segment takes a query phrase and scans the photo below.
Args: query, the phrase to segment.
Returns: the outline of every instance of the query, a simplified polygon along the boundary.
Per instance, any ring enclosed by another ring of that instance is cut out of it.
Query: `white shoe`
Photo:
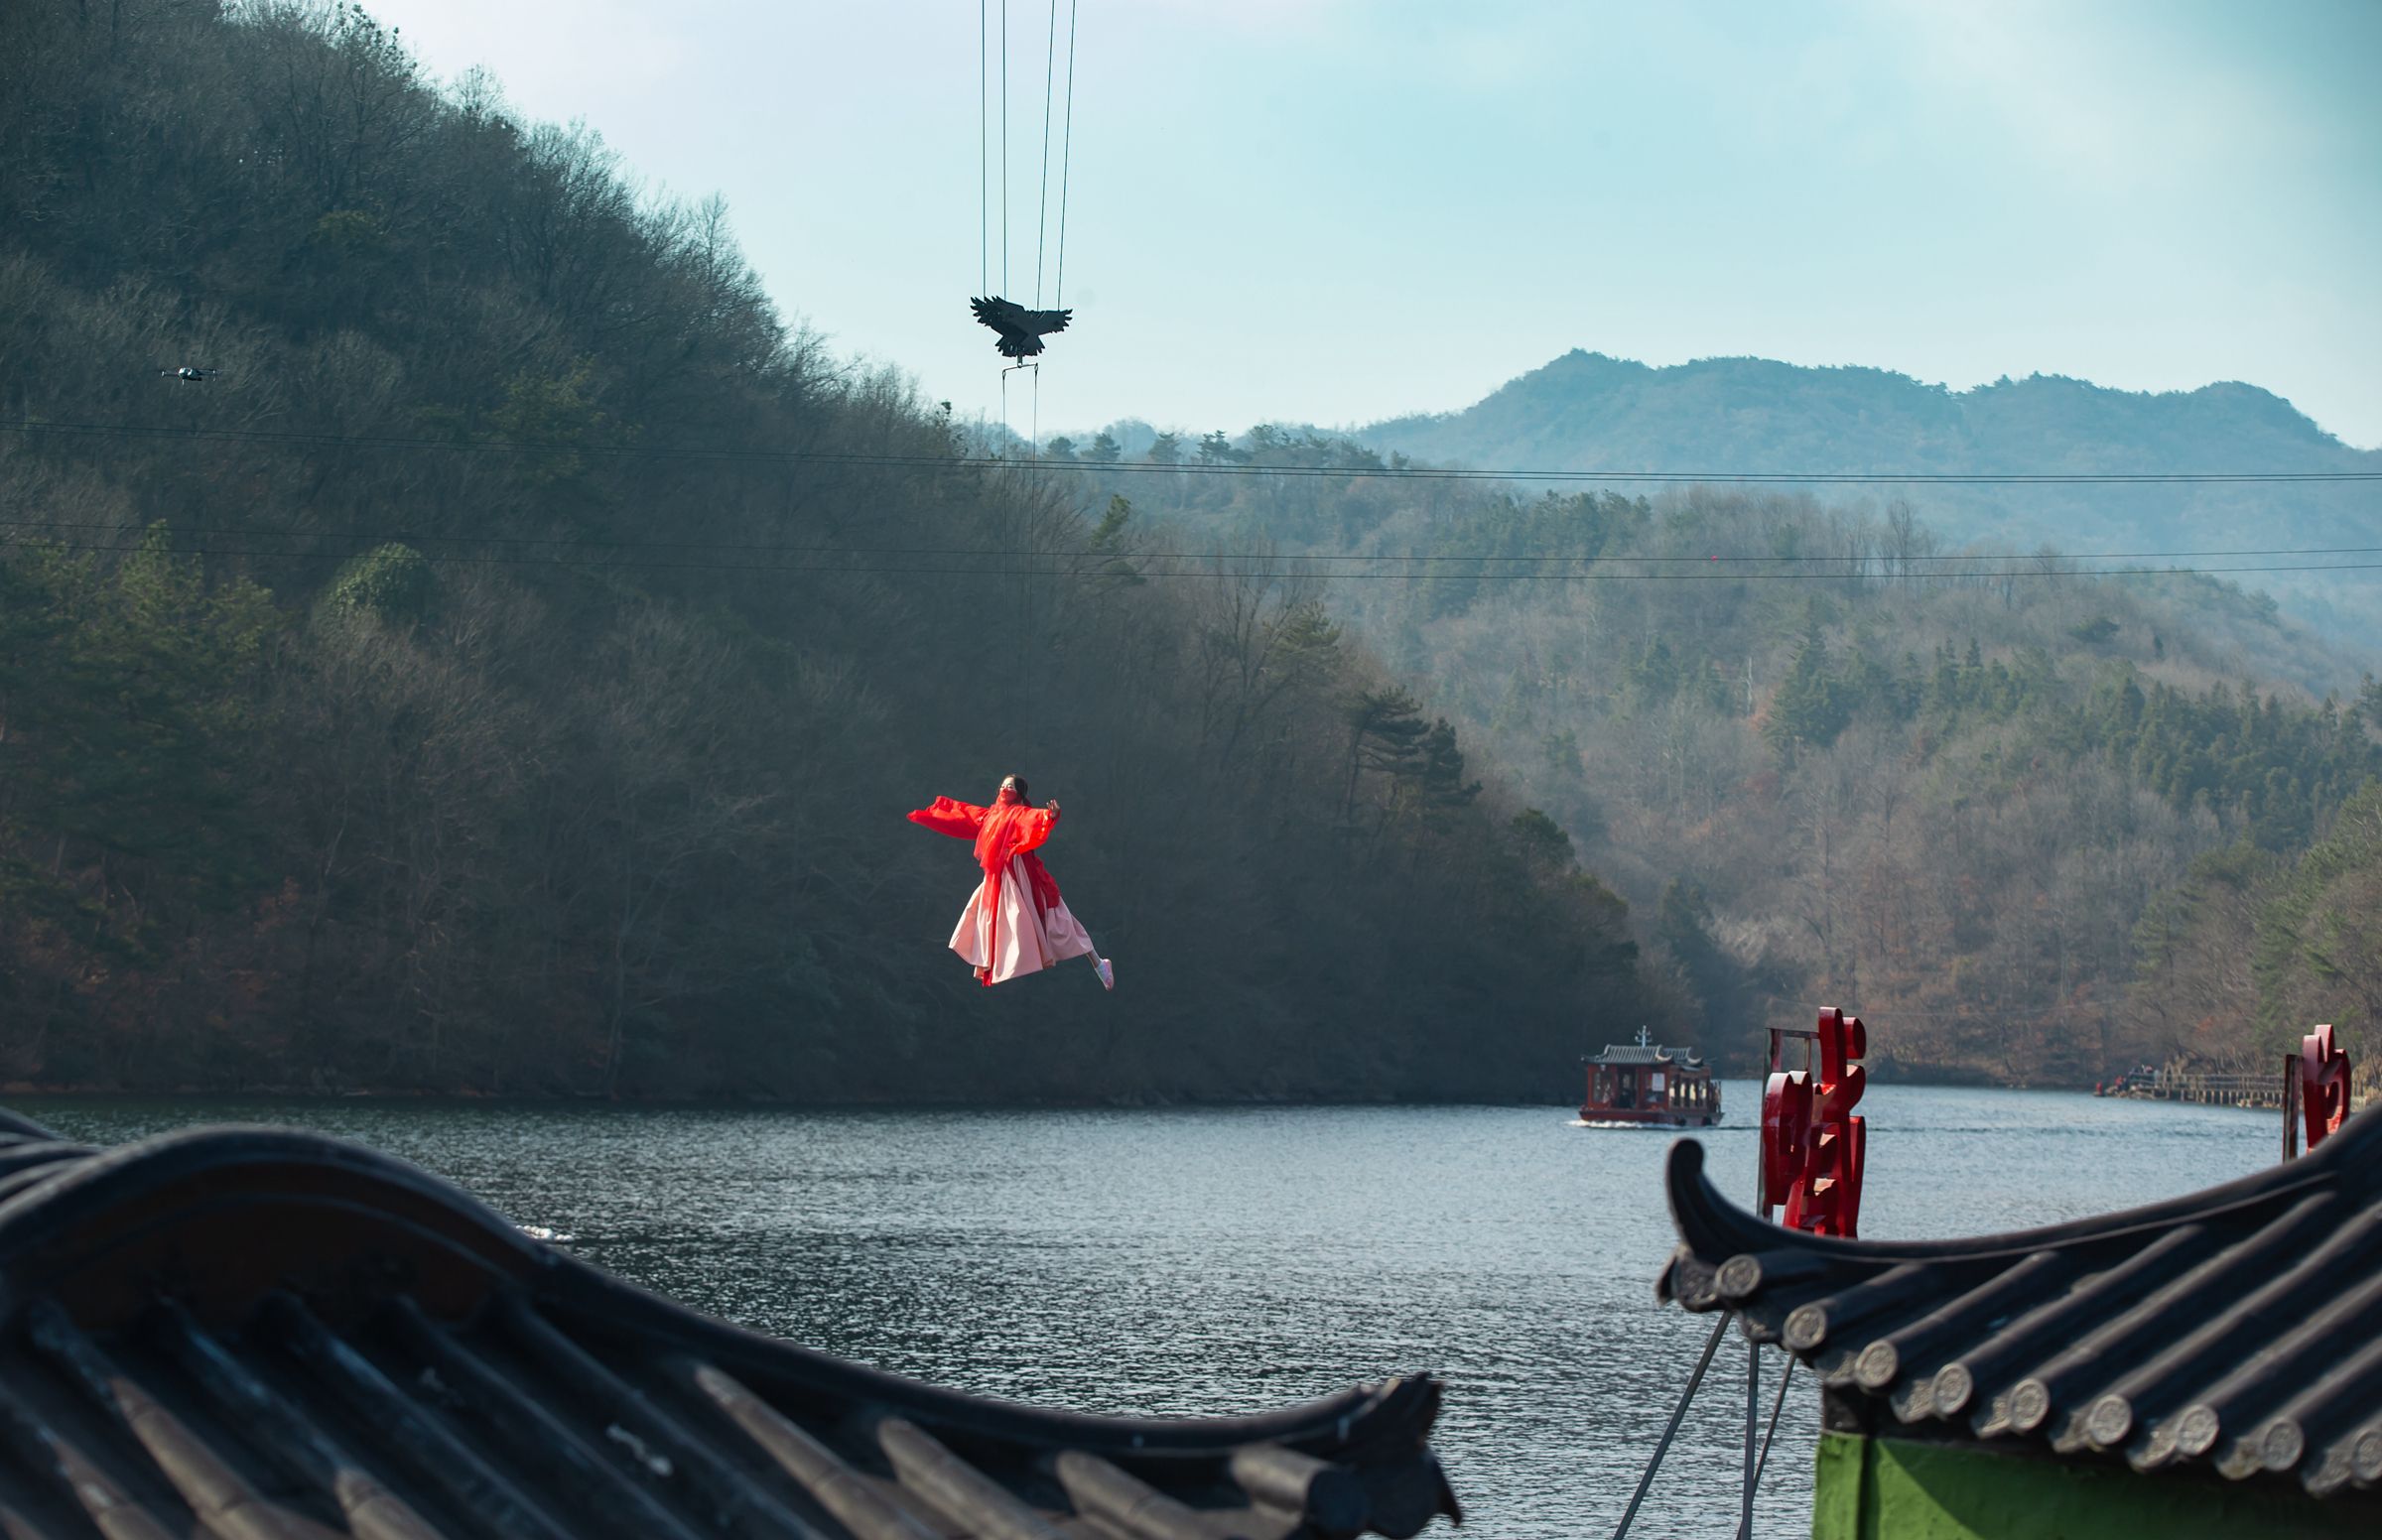
[[[1105,989],[1114,990],[1114,971],[1111,960],[1104,958],[1096,958],[1096,971]]]

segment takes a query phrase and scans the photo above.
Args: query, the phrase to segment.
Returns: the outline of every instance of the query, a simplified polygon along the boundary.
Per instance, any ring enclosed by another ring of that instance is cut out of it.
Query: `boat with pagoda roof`
[[[1720,1091],[1709,1064],[1691,1049],[1654,1044],[1646,1027],[1641,1027],[1635,1044],[1607,1045],[1601,1054],[1584,1057],[1586,1091],[1580,1110],[1581,1122],[1592,1125],[1676,1127],[1707,1127],[1721,1121]]]

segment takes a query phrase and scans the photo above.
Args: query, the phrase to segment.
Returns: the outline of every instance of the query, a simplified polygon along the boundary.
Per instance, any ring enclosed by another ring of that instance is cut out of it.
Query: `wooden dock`
[[[2131,1081],[2115,1093],[2128,1097],[2259,1109],[2280,1109],[2283,1104],[2284,1089],[2282,1077],[2273,1071],[2257,1073],[2188,1070],[2169,1066],[2158,1071],[2146,1081]]]
[[[2146,1075],[2131,1076],[2100,1093],[2116,1096],[2278,1111],[2285,1105],[2287,1075],[2274,1070],[2258,1072],[2210,1069],[2173,1062]],[[2382,1065],[2360,1064],[2354,1069],[2349,1104],[2353,1112],[2382,1096]]]

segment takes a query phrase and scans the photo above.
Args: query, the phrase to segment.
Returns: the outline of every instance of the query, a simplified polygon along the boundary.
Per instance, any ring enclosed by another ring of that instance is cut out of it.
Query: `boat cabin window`
[[[1612,1103],[1618,1109],[1634,1109],[1638,1103],[1637,1072],[1633,1069],[1624,1068],[1617,1072],[1617,1093]]]

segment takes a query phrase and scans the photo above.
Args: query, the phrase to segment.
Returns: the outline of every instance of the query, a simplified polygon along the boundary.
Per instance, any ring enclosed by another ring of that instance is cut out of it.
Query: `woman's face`
[[[1000,784],[999,791],[1001,799],[1010,801],[1019,800],[1021,794],[1015,776],[1005,777]]]

